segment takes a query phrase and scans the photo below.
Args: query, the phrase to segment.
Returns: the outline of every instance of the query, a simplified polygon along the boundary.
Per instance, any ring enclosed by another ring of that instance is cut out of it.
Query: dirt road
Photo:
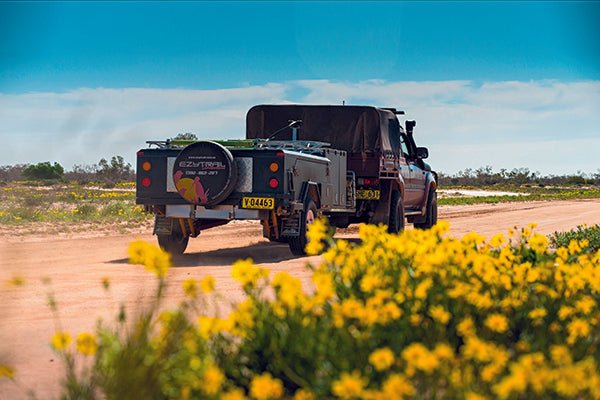
[[[27,391],[32,388],[40,399],[57,397],[61,375],[61,364],[48,345],[49,339],[57,327],[75,334],[84,331],[92,331],[99,316],[108,322],[113,321],[120,304],[125,304],[129,313],[135,313],[152,292],[156,283],[152,276],[140,267],[128,265],[126,257],[128,243],[137,235],[121,235],[94,237],[59,238],[48,236],[0,237],[0,362],[14,366],[17,371],[16,383],[0,379],[0,399],[19,399],[27,397]],[[175,260],[176,267],[171,270],[168,277],[170,288],[168,302],[175,305],[182,297],[180,282],[189,277],[200,278],[210,273],[217,279],[217,290],[229,300],[234,301],[241,299],[240,291],[230,276],[230,265],[237,259],[250,257],[263,266],[275,271],[285,270],[309,284],[309,278],[304,266],[307,262],[318,263],[319,257],[295,258],[289,251],[287,245],[269,243],[262,239],[260,225],[253,222],[237,222],[202,233],[200,238],[192,240],[185,255]],[[546,234],[558,230],[568,230],[580,224],[600,224],[600,200],[511,203],[491,205],[440,207],[440,218],[451,222],[451,234],[457,236],[475,230],[487,236],[532,222],[540,223],[536,231]],[[54,317],[47,304],[50,294],[54,297],[58,306],[59,319]],[[15,276],[23,277],[27,283],[23,286],[15,287],[6,283]],[[335,237],[356,237],[356,228],[351,227]],[[146,230],[136,237],[154,242],[150,231]],[[105,277],[110,281],[110,290],[105,290],[101,283]]]

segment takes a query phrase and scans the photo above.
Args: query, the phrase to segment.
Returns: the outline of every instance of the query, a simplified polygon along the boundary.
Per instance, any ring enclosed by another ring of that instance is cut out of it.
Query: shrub
[[[76,209],[76,213],[81,216],[84,217],[88,217],[94,215],[97,211],[96,207],[92,204],[81,204],[83,205],[79,205]]]
[[[64,172],[64,168],[58,163],[51,164],[50,162],[43,162],[34,165],[30,165],[23,170],[22,174],[25,179],[36,180],[59,180],[63,178]]]
[[[591,227],[583,226],[578,226],[577,228],[567,232],[554,232],[553,234],[549,235],[550,241],[554,247],[567,247],[572,240],[579,241],[587,241],[588,244],[586,248],[588,252],[595,252],[600,250],[600,225],[595,225]]]
[[[130,261],[153,271],[158,277],[157,293],[151,309],[127,325],[122,312],[118,329],[101,328],[93,337],[93,352],[77,347],[81,355],[94,354],[94,367],[77,375],[73,349],[65,343],[64,332],[58,332],[53,348],[66,359],[68,367],[64,398],[101,398],[112,399],[138,397],[162,399],[197,398],[323,398],[364,399],[417,398],[431,399],[528,398],[600,398],[600,309],[600,253],[586,253],[585,241],[571,241],[568,246],[549,251],[547,237],[532,232],[533,226],[487,239],[473,232],[458,239],[447,236],[447,225],[441,222],[429,231],[409,230],[397,235],[387,234],[385,226],[360,226],[360,244],[326,237],[327,226],[319,221],[310,228],[309,252],[321,252],[324,243],[330,245],[319,266],[310,266],[314,287],[304,291],[300,280],[283,271],[273,274],[247,260],[235,262],[231,273],[247,296],[226,318],[201,314],[207,299],[198,292],[212,292],[214,279],[185,280],[182,287],[188,299],[173,311],[159,312],[169,265],[168,256],[156,247],[137,241],[130,246]]]

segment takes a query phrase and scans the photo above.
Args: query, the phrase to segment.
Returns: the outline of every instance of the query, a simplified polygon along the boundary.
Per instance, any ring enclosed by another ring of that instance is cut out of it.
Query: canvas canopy
[[[400,126],[395,114],[390,111],[374,107],[364,106],[307,105],[257,105],[248,110],[246,122],[246,139],[252,139],[259,138],[266,139],[279,129],[288,125],[290,120],[302,120],[303,124],[298,131],[298,140],[310,140],[330,143],[332,148],[344,150],[351,153],[372,152],[391,152],[398,154],[400,150]],[[292,140],[292,129],[286,129],[277,135],[276,139],[283,140]]]

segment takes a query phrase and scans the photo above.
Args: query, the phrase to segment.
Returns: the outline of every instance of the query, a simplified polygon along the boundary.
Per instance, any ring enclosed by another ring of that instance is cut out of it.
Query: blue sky
[[[117,150],[129,160],[146,139],[166,138],[180,131],[192,131],[203,137],[243,135],[243,113],[252,103],[291,102],[362,103],[406,108],[410,117],[418,117],[424,143],[431,147],[432,163],[447,172],[490,164],[497,168],[526,167],[548,173],[594,171],[600,167],[588,149],[599,138],[600,90],[600,2],[266,2],[0,2],[0,138],[9,143],[0,153],[0,164],[52,160],[64,163],[67,168],[76,163],[93,163]],[[556,167],[560,153],[551,149],[565,145],[564,129],[573,130],[568,137],[581,141],[574,158]],[[26,151],[27,144],[39,137],[52,142],[45,154]],[[525,152],[517,157],[484,156],[489,145],[506,145],[508,154]],[[92,160],[82,158],[82,148],[100,139],[105,142],[95,146]],[[524,151],[534,146],[548,146],[547,158]],[[79,145],[60,146],[68,136]],[[217,121],[213,118],[229,118],[232,122]],[[448,153],[449,145],[455,146],[454,153]],[[465,164],[464,154],[472,154]]]

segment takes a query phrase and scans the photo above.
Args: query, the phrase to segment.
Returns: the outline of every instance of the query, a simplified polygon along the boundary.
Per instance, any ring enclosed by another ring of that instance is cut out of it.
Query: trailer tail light
[[[279,185],[279,183],[278,179],[274,178],[271,178],[269,181],[269,185],[272,189],[276,189]]]
[[[145,171],[150,171],[152,167],[151,163],[149,161],[145,161],[142,165],[142,169]]]
[[[273,162],[269,165],[269,169],[272,173],[276,173],[279,169],[279,164],[277,162]]]
[[[146,177],[141,180],[141,182],[142,186],[146,187],[146,188],[150,186],[151,185],[151,181],[150,178]]]

